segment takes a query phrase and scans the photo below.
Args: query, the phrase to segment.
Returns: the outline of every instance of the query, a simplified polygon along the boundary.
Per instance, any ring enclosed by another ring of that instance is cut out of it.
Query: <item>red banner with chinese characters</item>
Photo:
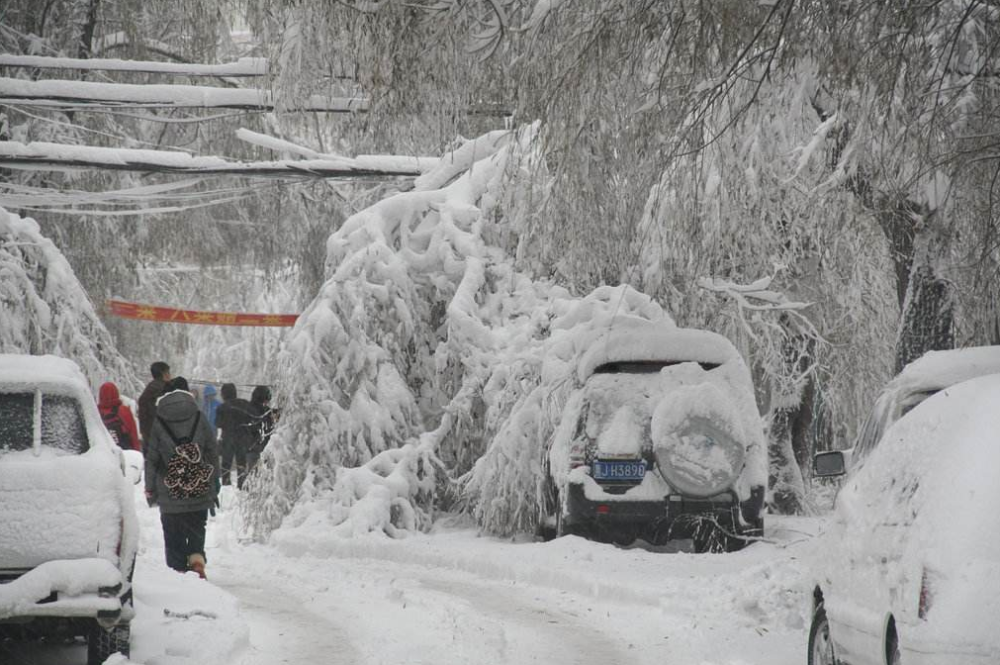
[[[189,310],[161,307],[115,300],[109,300],[106,302],[109,313],[116,317],[157,322],[208,325],[244,326],[259,327],[285,327],[294,326],[299,314],[269,314],[218,312]]]

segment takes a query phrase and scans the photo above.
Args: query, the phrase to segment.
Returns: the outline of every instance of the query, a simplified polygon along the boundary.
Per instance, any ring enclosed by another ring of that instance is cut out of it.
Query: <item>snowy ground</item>
[[[138,614],[133,626],[133,662],[160,665],[315,663],[347,664],[592,663],[662,663],[702,665],[788,665],[804,663],[808,599],[805,567],[819,520],[771,518],[770,543],[761,543],[732,555],[695,555],[684,551],[656,552],[640,548],[624,549],[569,537],[546,543],[504,541],[477,536],[474,529],[446,519],[433,534],[395,541],[380,537],[343,540],[307,532],[282,532],[271,545],[242,544],[237,540],[235,497],[226,494],[225,509],[211,522],[208,553],[210,583],[164,569],[157,511],[141,508],[144,531],[136,584]],[[85,663],[84,648],[29,649],[19,655],[25,663],[72,665]],[[127,662],[115,656],[108,663]]]

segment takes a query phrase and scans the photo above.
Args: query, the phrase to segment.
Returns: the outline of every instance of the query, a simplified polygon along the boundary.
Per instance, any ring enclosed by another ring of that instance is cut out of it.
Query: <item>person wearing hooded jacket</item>
[[[98,407],[104,424],[116,439],[116,443],[123,449],[142,451],[141,444],[135,420],[130,408],[122,402],[118,388],[114,383],[110,381],[100,385]]]
[[[217,391],[213,385],[206,385],[202,393],[202,411],[206,416],[213,431],[216,431],[216,418],[217,410],[220,405],[220,400],[216,397]]]
[[[206,562],[204,547],[206,522],[209,510],[215,506],[218,490],[219,456],[215,433],[201,413],[184,377],[176,377],[167,387],[167,392],[156,402],[156,415],[149,439],[146,443],[145,472],[145,489],[148,502],[159,506],[164,538],[166,562],[169,567],[180,572],[192,570],[204,579]],[[196,496],[177,498],[169,491],[165,481],[171,461],[177,453],[177,440],[189,436],[199,449],[201,463],[210,464],[212,474],[205,492]]]

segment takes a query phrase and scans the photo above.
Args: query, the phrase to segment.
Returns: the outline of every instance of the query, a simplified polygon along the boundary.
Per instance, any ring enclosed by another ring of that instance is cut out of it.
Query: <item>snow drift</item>
[[[436,506],[463,507],[487,530],[500,535],[532,530],[553,507],[547,456],[566,401],[579,389],[598,356],[616,353],[613,333],[655,324],[659,330],[676,330],[675,324],[656,302],[629,287],[601,287],[583,298],[522,272],[519,262],[538,250],[527,245],[529,193],[547,178],[532,141],[535,127],[513,132],[495,132],[459,146],[416,182],[413,190],[392,196],[351,217],[328,241],[327,281],[291,333],[278,361],[286,412],[249,488],[248,527],[260,537],[279,527],[325,526],[344,536],[375,532],[397,537],[429,527]]]

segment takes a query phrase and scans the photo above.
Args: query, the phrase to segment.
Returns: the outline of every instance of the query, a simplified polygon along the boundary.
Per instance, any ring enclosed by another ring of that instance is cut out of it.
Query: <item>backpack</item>
[[[193,439],[201,417],[199,411],[188,436],[178,438],[162,418],[157,418],[175,445],[175,454],[167,464],[164,483],[170,497],[175,500],[192,499],[206,496],[210,491],[214,469],[213,465],[203,461],[201,447]]]
[[[124,428],[124,424],[121,419],[118,412],[119,406],[112,412],[106,414],[102,413],[102,419],[106,428],[112,436],[118,446],[125,450],[131,449],[131,445]]]

